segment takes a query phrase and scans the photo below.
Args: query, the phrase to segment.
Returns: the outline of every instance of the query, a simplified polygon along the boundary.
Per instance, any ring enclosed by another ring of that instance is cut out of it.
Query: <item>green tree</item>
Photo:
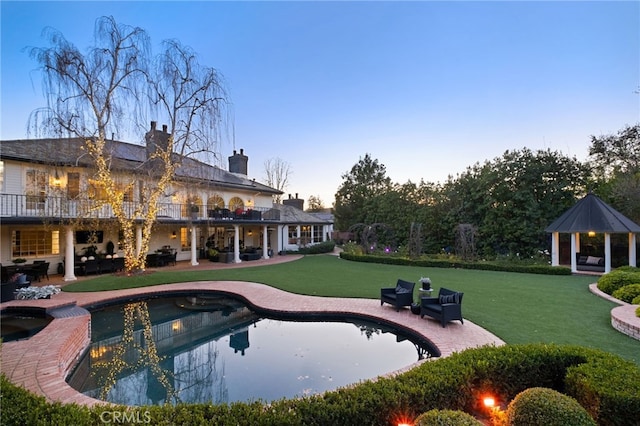
[[[543,229],[573,204],[577,197],[585,193],[590,169],[576,159],[567,157],[558,152],[540,150],[535,152],[525,148],[518,151],[506,151],[502,156],[484,164],[471,167],[455,181],[450,183],[457,200],[453,205],[459,207],[450,213],[461,223],[469,223],[478,227],[477,247],[486,254],[491,255],[496,253],[530,255],[536,251],[547,247],[547,236]]]
[[[592,136],[589,151],[595,174],[594,179],[596,183],[595,192],[606,201],[610,203],[618,210],[636,222],[640,222],[640,123],[633,126],[627,126],[614,135],[603,135],[598,137]]]
[[[373,198],[385,193],[391,189],[391,182],[390,178],[386,176],[386,167],[377,160],[372,159],[370,155],[366,154],[364,158],[360,158],[357,164],[354,165],[349,172],[342,175],[343,182],[336,193],[335,198],[335,206],[334,211],[336,228],[339,230],[347,230],[351,226],[357,223],[371,223],[366,220],[366,203]]]

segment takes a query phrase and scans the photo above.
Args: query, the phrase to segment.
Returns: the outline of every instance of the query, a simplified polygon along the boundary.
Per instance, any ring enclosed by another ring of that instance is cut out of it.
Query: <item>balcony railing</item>
[[[7,218],[40,218],[44,220],[99,219],[115,218],[111,206],[100,201],[86,198],[71,199],[64,197],[55,197],[31,195],[5,194],[0,194],[0,217]],[[265,219],[279,220],[279,211],[260,207],[256,207],[232,210],[228,208],[214,209],[199,204],[196,212],[192,210],[193,205],[170,203],[159,203],[156,218],[164,220],[182,220],[222,221],[226,220],[253,221]],[[136,218],[136,209],[140,203],[132,202],[125,202],[123,208],[128,218]]]

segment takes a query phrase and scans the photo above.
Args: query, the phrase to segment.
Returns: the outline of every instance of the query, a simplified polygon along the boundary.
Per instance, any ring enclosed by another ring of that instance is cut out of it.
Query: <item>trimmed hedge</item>
[[[481,411],[480,400],[487,393],[492,393],[499,401],[508,401],[529,387],[545,387],[557,390],[575,398],[600,425],[635,426],[640,415],[640,370],[634,363],[605,352],[582,347],[536,344],[532,345],[512,345],[472,349],[423,364],[395,377],[380,378],[377,382],[368,381],[321,395],[291,400],[280,400],[266,405],[259,402],[224,405],[198,404],[171,406],[131,407],[134,412],[149,416],[151,424],[176,425],[218,424],[223,425],[312,425],[347,424],[377,425],[398,424],[398,419],[407,418],[414,419],[420,414],[435,409],[461,410],[470,413]],[[11,384],[2,376],[0,391],[2,398],[2,423],[7,425],[44,424],[72,424],[83,425],[100,424],[100,417],[107,409],[100,407],[89,408],[72,405],[51,404]],[[119,424],[136,424],[140,421],[132,421]],[[122,407],[107,410],[126,410]]]
[[[414,425],[417,426],[481,426],[484,424],[469,414],[460,411],[448,410],[440,410],[434,409],[422,414],[415,420]]]
[[[555,390],[541,387],[536,387],[525,390],[517,395],[510,403],[507,410],[507,425],[520,426],[535,426],[539,425],[552,426],[597,426],[595,422],[581,405],[574,399]]]
[[[638,269],[636,268],[619,268],[608,273],[598,279],[597,288],[607,294],[612,295],[617,290],[625,286],[633,284],[640,284],[640,272],[636,272],[631,269]]]
[[[617,299],[621,300],[627,303],[633,303],[634,299],[640,297],[640,283],[636,284],[632,284],[624,286],[618,289],[612,293],[612,296]]]
[[[469,269],[478,270],[485,270],[511,272],[540,274],[555,275],[572,275],[571,269],[566,267],[555,267],[543,265],[537,265],[510,263],[510,264],[487,262],[467,262],[458,260],[446,259],[412,259],[401,257],[377,255],[359,255],[342,252],[339,257],[348,260],[362,262],[388,264],[408,266]]]
[[[335,242],[330,240],[307,247],[299,249],[299,252],[293,252],[291,253],[306,254],[317,254],[330,253],[334,250],[335,246]]]

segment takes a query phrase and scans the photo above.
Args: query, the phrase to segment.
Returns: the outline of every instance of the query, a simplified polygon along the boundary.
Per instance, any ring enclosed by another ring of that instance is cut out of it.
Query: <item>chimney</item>
[[[162,131],[157,130],[157,121],[151,121],[151,126],[150,131],[146,133],[145,137],[147,158],[150,158],[153,154],[159,150],[166,150],[168,147],[169,134],[167,132],[167,125],[163,125]]]
[[[290,193],[289,195],[289,199],[282,200],[282,204],[285,205],[294,207],[300,210],[304,210],[304,200],[298,198],[298,193],[296,193],[294,198],[293,199]]]
[[[248,171],[248,157],[244,153],[243,149],[241,149],[239,154],[234,150],[232,156],[228,157],[229,165],[229,172],[241,174],[246,176]]]

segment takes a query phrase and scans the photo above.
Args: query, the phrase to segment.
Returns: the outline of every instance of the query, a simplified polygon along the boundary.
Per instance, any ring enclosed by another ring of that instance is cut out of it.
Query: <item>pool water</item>
[[[386,374],[405,367],[428,355],[426,346],[415,343],[407,336],[376,323],[350,320],[285,320],[260,316],[238,300],[225,296],[196,296],[161,298],[109,307],[92,312],[92,345],[68,380],[70,385],[86,395],[118,404],[136,405],[202,402],[225,403],[256,400],[269,401],[315,394]]]
[[[12,313],[3,312],[0,317],[0,334],[3,342],[7,342],[28,339],[36,334],[48,325],[52,321],[52,317],[41,315],[36,315],[28,313],[10,312]]]

